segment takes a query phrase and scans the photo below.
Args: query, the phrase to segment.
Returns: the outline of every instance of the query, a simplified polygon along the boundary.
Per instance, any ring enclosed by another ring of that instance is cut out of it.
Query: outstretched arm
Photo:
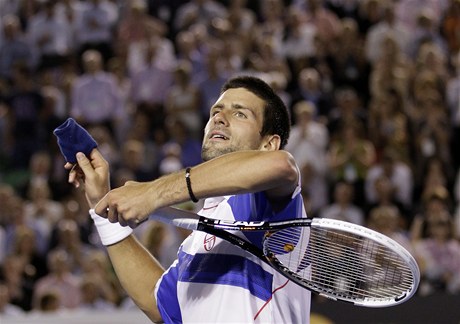
[[[157,308],[154,293],[154,289],[157,282],[164,271],[159,263],[138,241],[133,235],[129,236],[115,243],[107,246],[109,256],[118,278],[127,293],[141,310],[153,321],[161,321],[161,317]],[[73,168],[69,175],[69,182],[73,183],[78,187],[84,185],[85,193],[90,208],[94,208],[96,204],[109,190],[109,165],[96,148],[90,154],[89,159],[82,153],[77,153],[78,169]],[[119,226],[113,231],[122,231],[125,229],[118,224],[111,224],[103,218],[97,219],[98,216],[94,216],[96,223],[105,222],[101,226]],[[73,166],[69,164],[65,168],[70,168]]]
[[[243,193],[265,191],[275,208],[277,204],[281,205],[286,202],[295,189],[298,183],[298,170],[292,157],[288,152],[280,150],[274,151],[240,151],[226,154],[203,163],[192,168],[190,177],[193,191],[196,197],[202,198]],[[119,222],[123,225],[132,224],[136,221],[141,221],[147,218],[149,214],[162,207],[170,206],[190,199],[185,179],[185,172],[181,171],[176,173],[170,174],[150,182],[128,182],[123,186],[109,192],[97,205],[95,209],[98,214],[106,215],[108,207],[108,217],[111,222]]]

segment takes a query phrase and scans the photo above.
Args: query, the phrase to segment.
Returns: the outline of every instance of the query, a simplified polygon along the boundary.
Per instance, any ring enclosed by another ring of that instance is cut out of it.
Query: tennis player
[[[202,149],[203,163],[179,172],[167,175],[150,182],[127,182],[124,186],[109,191],[109,165],[96,148],[87,158],[82,152],[77,154],[77,161],[84,175],[72,170],[69,175],[69,181],[77,186],[84,184],[87,199],[91,208],[90,212],[122,286],[142,311],[154,322],[181,323],[309,323],[310,293],[293,283],[253,256],[223,240],[202,232],[193,232],[180,247],[177,260],[165,271],[132,234],[132,229],[146,219],[149,214],[160,208],[191,200],[205,199],[203,207],[199,214],[212,218],[244,221],[277,220],[306,216],[300,190],[299,170],[291,155],[283,149],[288,139],[290,128],[289,114],[283,103],[267,84],[258,78],[244,76],[231,79],[225,84],[217,101],[211,108],[209,120],[205,128]],[[253,242],[260,242],[261,233],[250,233],[243,237]]]

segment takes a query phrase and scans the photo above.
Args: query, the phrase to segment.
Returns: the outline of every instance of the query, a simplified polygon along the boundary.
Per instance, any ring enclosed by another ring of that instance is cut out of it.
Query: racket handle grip
[[[190,230],[196,230],[199,222],[199,217],[197,214],[176,208],[169,207],[165,207],[160,209],[149,215],[149,219],[159,221],[179,227]]]

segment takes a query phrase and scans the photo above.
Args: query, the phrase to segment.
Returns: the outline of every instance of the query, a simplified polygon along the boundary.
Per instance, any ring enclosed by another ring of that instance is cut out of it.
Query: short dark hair
[[[290,119],[288,111],[285,105],[281,99],[266,82],[256,77],[250,76],[237,76],[227,81],[223,86],[221,90],[221,94],[229,89],[240,88],[244,88],[259,97],[265,102],[264,111],[264,117],[262,129],[260,133],[263,136],[276,134],[280,136],[281,140],[280,148],[283,149],[288,141],[290,130]]]

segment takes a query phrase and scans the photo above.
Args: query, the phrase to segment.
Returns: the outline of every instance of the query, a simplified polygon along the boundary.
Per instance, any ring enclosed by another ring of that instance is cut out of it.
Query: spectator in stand
[[[176,57],[180,60],[186,60],[190,62],[192,66],[192,74],[194,78],[201,73],[205,73],[208,62],[204,55],[211,55],[216,52],[213,44],[207,45],[208,49],[205,53],[202,49],[195,33],[189,30],[185,30],[178,33],[175,40],[175,45],[177,49]],[[216,56],[216,61],[220,57],[220,53]],[[220,68],[220,65],[217,66]],[[221,72],[219,69],[219,73]]]
[[[124,57],[120,56],[115,56],[108,60],[107,67],[107,71],[112,74],[115,78],[117,87],[118,88],[117,92],[119,93],[121,102],[126,114],[126,118],[119,122],[117,138],[114,139],[114,141],[119,143],[126,139],[127,133],[131,124],[132,120],[132,116],[134,109],[132,102],[130,100],[129,96],[131,89],[131,79],[128,75],[127,67],[126,65],[127,63]]]
[[[104,71],[102,57],[98,51],[94,50],[87,50],[83,55],[84,73],[75,80],[72,88],[71,109],[69,114],[85,127],[100,125],[107,127],[113,135],[117,134],[119,124],[126,117],[126,113],[121,96],[118,90],[117,82],[113,74]]]
[[[365,46],[366,52],[366,56],[373,65],[378,59],[382,48],[382,44],[387,37],[389,36],[394,38],[398,46],[405,55],[408,55],[408,44],[411,37],[406,27],[397,20],[395,14],[395,4],[391,1],[383,1],[383,16],[381,21],[372,26],[366,34]]]
[[[131,84],[130,99],[135,106],[135,109],[146,113],[151,118],[151,126],[155,129],[162,126],[165,117],[164,104],[163,104],[168,91],[173,82],[173,72],[167,67],[156,65],[156,57],[158,54],[159,46],[154,40],[150,40],[147,45],[145,56],[146,65],[144,69],[132,73],[131,78],[132,82]]]
[[[328,47],[333,45],[341,31],[341,24],[339,19],[336,14],[325,5],[326,1],[324,0],[306,0],[306,11],[307,15],[306,19],[307,23],[313,25],[316,30],[317,35],[326,43]]]
[[[332,173],[331,179],[333,182],[344,181],[353,185],[354,189],[354,203],[362,208],[366,205],[365,184],[366,179],[376,159],[376,154],[374,145],[363,135],[363,131],[360,124],[352,123],[342,125],[340,136],[338,136],[331,141],[328,151],[328,166]]]
[[[113,55],[113,47],[114,43],[113,30],[119,18],[118,9],[114,2],[107,0],[89,0],[84,2],[79,23],[76,32],[78,39],[79,48],[78,53],[78,57],[88,50],[95,50],[102,54],[102,63],[106,63]]]
[[[248,47],[253,36],[252,33],[255,28],[257,24],[257,18],[255,13],[252,9],[248,8],[248,0],[230,0],[228,5],[226,18],[230,26],[229,30],[230,29],[238,38],[242,39],[244,47]]]
[[[434,28],[439,31],[439,29],[443,15],[447,12],[449,3],[452,0],[403,0],[395,3],[395,12],[397,19],[400,23],[407,27],[412,36],[416,28],[417,23],[417,19],[422,11],[429,10],[432,14],[434,20],[433,21]]]
[[[369,216],[371,211],[378,208],[388,207],[389,208],[396,209],[399,215],[400,221],[398,222],[401,228],[407,230],[410,226],[412,222],[413,215],[413,211],[406,208],[401,202],[396,199],[395,194],[396,189],[393,185],[391,181],[388,176],[383,174],[375,180],[374,184],[376,196],[376,201],[367,205],[366,210],[367,219],[369,222]]]
[[[281,99],[286,106],[287,107],[291,107],[292,102],[292,98],[290,93],[289,93],[287,88],[288,86],[288,80],[284,74],[283,73],[274,71],[267,74],[265,78],[267,83],[272,87],[274,91]]]
[[[87,312],[96,311],[101,311],[108,312],[115,310],[116,306],[112,302],[108,301],[104,295],[100,282],[94,278],[87,275],[82,278],[80,285],[81,293],[81,303],[78,308],[79,311]]]
[[[402,160],[394,150],[389,148],[384,151],[380,161],[372,165],[369,169],[365,178],[365,195],[368,203],[375,203],[377,199],[375,188],[375,181],[384,174],[389,178],[395,189],[395,198],[403,204],[405,208],[411,209],[412,205],[414,180],[412,171],[408,164]]]
[[[438,218],[438,214],[449,213],[451,209],[450,202],[450,197],[448,192],[444,186],[438,186],[426,191],[420,199],[419,210],[417,209],[410,229],[411,233],[411,238],[413,241],[417,241],[427,236],[426,229],[426,223]]]
[[[209,114],[208,107],[212,106],[213,103],[217,101],[221,88],[224,84],[228,77],[227,73],[221,66],[219,59],[222,48],[216,44],[211,45],[203,56],[204,64],[202,71],[195,74],[192,73],[194,79],[194,83],[198,86],[200,94],[200,115],[203,122],[207,120]],[[192,69],[193,71],[193,61],[192,63]]]
[[[416,16],[416,25],[413,32],[409,46],[409,54],[412,59],[415,59],[418,53],[421,46],[426,43],[431,43],[435,45],[445,56],[447,52],[447,46],[445,40],[441,35],[438,30],[439,26],[436,22],[436,18],[432,10],[428,8],[421,8]]]
[[[302,175],[302,192],[308,195],[310,201],[309,205],[310,209],[309,215],[314,215],[323,207],[328,203],[328,191],[327,174],[328,170],[326,160],[327,146],[329,142],[329,135],[326,126],[314,119],[316,107],[311,103],[306,101],[300,101],[294,107],[295,124],[292,126],[291,131],[290,139],[285,149],[292,154],[301,169]]]
[[[64,208],[61,202],[56,201],[52,199],[50,186],[45,182],[35,184],[30,187],[27,195],[28,199],[24,203],[24,213],[25,221],[29,224],[33,224],[33,227],[39,231],[42,242],[37,246],[40,248],[39,252],[45,254],[48,250],[52,230],[60,218],[62,218],[64,212]]]
[[[368,128],[369,138],[374,144],[379,153],[385,148],[391,148],[398,151],[403,160],[409,162],[411,152],[410,133],[410,121],[405,108],[405,101],[402,95],[395,89],[390,88],[386,91],[382,91],[381,96],[374,96],[370,105],[368,117]]]
[[[369,29],[381,21],[384,1],[380,0],[365,0],[360,2],[357,20],[359,28],[360,34],[365,37],[368,33]]]
[[[318,215],[323,218],[328,218],[340,220],[349,222],[354,223],[360,225],[365,225],[365,221],[364,214],[362,208],[358,206],[353,203],[354,188],[352,184],[343,181],[339,181],[334,185],[333,194],[333,199],[331,203],[323,208]]]
[[[23,309],[22,309],[18,306],[11,303],[11,298],[10,293],[8,287],[5,283],[0,281],[0,317],[4,318],[7,317],[14,317],[16,318],[25,315],[25,313]]]
[[[438,292],[447,292],[454,294],[460,292],[460,273],[458,270],[460,267],[460,243],[455,239],[454,235],[452,219],[451,215],[446,211],[433,215],[429,220],[425,218],[426,233],[426,237],[414,242],[415,254],[421,269],[422,280],[419,289],[419,294],[426,296]]]
[[[26,312],[30,311],[32,308],[32,296],[34,289],[33,281],[30,280],[25,271],[25,265],[20,255],[9,254],[4,260],[2,264],[0,264],[0,281],[4,282],[8,289],[10,297],[10,303],[19,307]]]
[[[347,87],[342,88],[337,88],[334,93],[335,101],[335,106],[329,109],[327,116],[327,126],[332,140],[342,135],[343,128],[349,125],[353,124],[360,129],[362,138],[367,139],[366,127],[368,119],[368,113],[363,105],[363,100],[353,88]]]
[[[174,22],[174,26],[176,31],[180,31],[188,29],[192,25],[200,23],[205,24],[206,26],[210,25],[213,19],[218,18],[223,18],[227,15],[227,11],[226,7],[219,2],[214,0],[193,0],[188,2],[181,5],[177,10]]]
[[[55,8],[55,14],[58,20],[62,22],[67,25],[70,29],[71,33],[69,40],[70,44],[70,49],[73,59],[78,50],[78,39],[77,30],[81,22],[83,10],[85,9],[86,3],[79,0],[62,0],[56,1]]]
[[[59,68],[66,60],[70,59],[72,42],[72,32],[71,25],[66,21],[61,20],[56,11],[56,6],[57,2],[53,0],[47,0],[42,2],[42,6],[36,14],[30,18],[27,33],[29,39],[37,57],[39,69],[50,69]]]
[[[259,72],[268,74],[273,73],[278,73],[282,74],[285,79],[289,82],[291,81],[291,72],[288,65],[286,60],[283,56],[278,54],[275,50],[275,46],[270,38],[265,38],[261,39],[256,39],[253,43],[255,48],[248,56],[248,58],[251,62],[252,67]]]
[[[35,242],[37,250],[42,254],[46,253],[48,245],[48,242],[41,236],[42,232],[40,231],[36,222],[26,219],[24,199],[18,195],[14,194],[16,195],[11,196],[8,202],[7,206],[10,210],[6,215],[6,223],[4,226],[6,237],[6,241],[5,250],[8,254],[13,253],[15,246],[16,237],[23,228],[27,228],[31,229],[36,237],[36,241]]]
[[[81,275],[83,279],[87,278],[98,283],[100,296],[106,302],[112,305],[116,305],[120,304],[125,296],[120,284],[114,273],[107,253],[101,249],[91,250],[84,260],[83,271]]]
[[[415,69],[420,72],[425,71],[431,71],[435,74],[438,81],[443,88],[445,87],[447,81],[451,74],[451,70],[447,64],[449,61],[449,56],[444,52],[442,47],[441,47],[433,41],[429,40],[421,44],[415,58],[416,62]]]
[[[42,296],[52,291],[56,292],[60,301],[60,307],[68,309],[76,309],[81,303],[80,279],[77,275],[72,274],[69,261],[69,255],[63,250],[53,250],[48,255],[48,265],[50,272],[45,276],[37,281],[33,294],[33,304],[35,309],[39,309],[39,302]]]
[[[303,100],[311,102],[316,106],[317,110],[317,115],[327,117],[331,109],[332,104],[329,98],[330,96],[323,88],[322,84],[322,80],[321,76],[317,70],[313,68],[306,68],[301,70],[296,79],[297,83],[296,87],[292,90],[292,103],[294,104],[298,102]]]
[[[452,174],[454,170],[450,168],[451,163],[450,146],[450,123],[446,107],[440,99],[435,99],[424,102],[422,107],[424,115],[420,123],[414,125],[414,147],[415,159],[414,164],[417,175],[420,177],[424,171],[429,160],[434,157],[438,157],[448,169],[446,171],[450,174]]]
[[[404,97],[406,96],[409,90],[410,81],[413,76],[414,67],[408,56],[404,53],[393,34],[389,33],[383,35],[380,44],[381,47],[376,58],[372,63],[372,68],[370,76],[370,84],[369,84],[371,96],[376,97],[384,96],[385,91],[388,89],[395,89]]]
[[[151,119],[145,112],[137,111],[133,115],[130,127],[127,133],[127,137],[125,141],[134,140],[143,143],[145,150],[144,154],[145,156],[145,160],[143,166],[146,170],[151,169],[154,175],[158,175],[157,171],[159,162],[162,157],[162,146],[167,142],[167,135],[164,126],[155,130],[151,125]]]
[[[41,140],[41,118],[43,110],[43,97],[36,86],[33,77],[33,73],[26,66],[15,66],[13,72],[11,93],[5,99],[7,110],[9,127],[8,138],[12,143],[12,150],[9,163],[15,168],[24,169],[28,167],[32,156],[35,152],[44,147],[44,143]]]
[[[284,15],[286,10],[283,0],[266,0],[264,1],[259,1],[260,7],[260,16],[261,22],[256,25],[255,32],[254,34],[256,39],[270,38],[273,43],[277,52],[282,51],[282,41],[284,37],[285,29],[285,19]]]
[[[171,86],[165,98],[165,111],[167,116],[180,120],[186,126],[188,131],[191,136],[197,139],[201,139],[203,126],[200,109],[200,95],[199,88],[192,82],[192,65],[187,61],[179,61],[175,70],[174,71],[174,82]]]
[[[120,168],[126,168],[132,172],[135,178],[132,180],[139,181],[148,181],[155,177],[155,173],[157,170],[153,169],[153,166],[148,164],[148,161],[146,161],[146,150],[147,152],[146,144],[140,141],[132,139],[124,142],[121,154]]]
[[[166,144],[176,143],[180,145],[181,151],[181,162],[184,167],[197,165],[202,162],[201,155],[201,140],[191,137],[186,126],[180,120],[173,118],[169,118],[165,121],[167,132],[169,135],[169,139]]]
[[[39,279],[46,275],[48,271],[45,254],[38,250],[37,237],[34,231],[30,228],[26,226],[21,226],[16,232],[13,243],[12,252],[14,255],[19,257],[24,270],[23,276],[25,281],[33,286]]]
[[[54,183],[52,176],[52,164],[51,157],[48,151],[44,150],[35,152],[30,159],[28,180],[24,188],[19,188],[19,194],[22,196],[27,198],[27,195],[31,187],[44,183],[48,185],[49,189],[53,187]]]
[[[67,255],[67,263],[70,272],[76,275],[80,275],[82,271],[85,259],[94,248],[94,247],[82,241],[81,237],[80,228],[76,220],[67,218],[68,219],[61,219],[56,225],[53,232],[52,243],[50,247],[50,253],[56,251],[64,251]]]
[[[184,168],[181,161],[181,156],[182,154],[180,145],[177,143],[168,143],[163,146],[163,156],[159,164],[159,172],[160,176],[175,172],[176,172]]]
[[[406,105],[407,109],[407,114],[410,120],[412,141],[413,143],[415,130],[419,128],[419,125],[426,122],[426,118],[427,112],[426,112],[433,103],[442,101],[442,91],[443,87],[434,71],[424,70],[413,76],[410,83],[410,90]]]
[[[26,37],[22,31],[19,18],[15,15],[11,14],[2,17],[2,30],[3,34],[2,40],[0,43],[0,77],[10,80],[13,75],[13,68],[18,65],[25,65],[28,69],[32,69],[36,63],[32,54],[32,49],[30,45],[26,40]]]
[[[168,38],[164,34],[161,29],[151,28],[153,29],[147,29],[147,33],[145,39],[142,39],[136,42],[130,42],[126,48],[120,46],[118,56],[126,59],[128,74],[131,78],[136,74],[145,69],[154,66],[166,70],[170,70],[174,68],[176,62],[175,49],[175,44]]]
[[[128,48],[133,43],[141,43],[147,41],[151,37],[152,33],[162,35],[166,35],[168,30],[166,23],[159,19],[150,15],[147,11],[147,1],[143,0],[132,0],[127,5],[126,13],[125,11],[116,26],[116,38],[117,46],[124,48]]]
[[[75,222],[79,229],[80,237],[81,242],[85,244],[90,244],[97,247],[97,240],[92,240],[92,236],[93,225],[88,220],[86,211],[80,203],[78,199],[85,199],[82,197],[76,199],[70,198],[67,195],[66,198],[61,201],[64,207],[64,212],[62,216],[61,220],[71,220]],[[57,234],[58,230],[57,225],[53,229],[51,241],[50,246],[57,246]]]
[[[289,6],[287,13],[285,34],[280,49],[281,56],[288,62],[291,70],[294,75],[297,75],[301,70],[307,66],[307,61],[309,57],[313,56],[314,52],[314,40],[317,30],[313,23],[307,23],[306,19],[305,12],[294,6]],[[260,41],[267,38],[259,38]]]
[[[177,258],[177,252],[179,247],[184,239],[192,233],[188,230],[158,222],[153,221],[148,224],[148,228],[143,231],[140,238],[142,242],[153,256],[155,256],[164,267],[169,267]],[[179,204],[178,208],[196,212],[196,205],[188,203]]]
[[[365,56],[364,45],[364,40],[362,36],[359,32],[357,21],[351,18],[344,18],[341,22],[342,24],[341,33],[338,37],[335,47],[331,51],[333,72],[334,86],[339,87],[351,86],[367,103],[369,95],[369,76],[371,71],[371,67]]]

